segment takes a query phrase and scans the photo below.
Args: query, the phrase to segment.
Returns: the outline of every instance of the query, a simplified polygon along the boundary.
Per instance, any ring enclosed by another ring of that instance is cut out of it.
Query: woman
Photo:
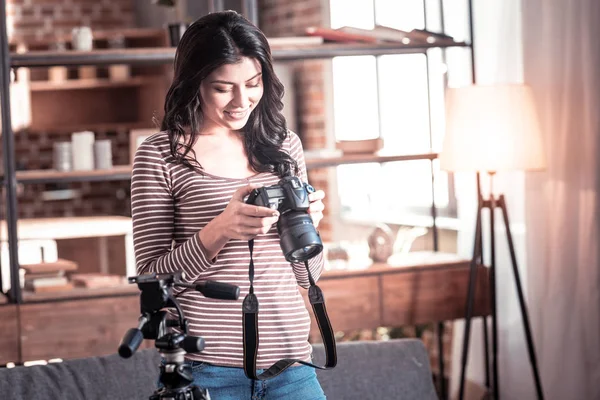
[[[165,101],[165,113],[160,132],[148,138],[137,150],[132,173],[132,210],[137,273],[168,273],[183,270],[187,282],[215,280],[240,286],[239,301],[225,301],[206,298],[198,292],[190,290],[175,291],[190,325],[190,335],[204,337],[207,346],[201,353],[187,354],[187,361],[191,363],[196,385],[208,389],[213,399],[325,399],[313,368],[295,365],[271,380],[254,382],[246,378],[243,369],[242,317],[241,303],[249,289],[248,270],[249,261],[248,240],[254,238],[255,290],[261,305],[259,324],[260,340],[257,368],[264,369],[283,357],[311,361],[311,347],[308,342],[310,319],[297,285],[307,288],[309,284],[305,265],[286,262],[282,253],[275,225],[278,219],[278,211],[244,203],[244,199],[253,188],[276,184],[283,176],[296,175],[306,182],[307,175],[301,142],[295,134],[287,130],[282,108],[283,86],[274,74],[268,42],[261,31],[237,13],[230,11],[210,14],[193,23],[185,32],[176,50],[174,79]],[[323,190],[310,194],[310,214],[316,227],[323,216]],[[318,279],[324,263],[320,254],[309,261],[309,268],[314,279]]]

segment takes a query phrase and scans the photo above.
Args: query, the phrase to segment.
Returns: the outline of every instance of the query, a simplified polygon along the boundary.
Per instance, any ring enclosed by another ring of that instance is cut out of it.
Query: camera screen
[[[271,198],[277,197],[281,197],[284,195],[283,190],[279,189],[281,188],[277,188],[275,189],[267,189],[267,193],[270,199]]]

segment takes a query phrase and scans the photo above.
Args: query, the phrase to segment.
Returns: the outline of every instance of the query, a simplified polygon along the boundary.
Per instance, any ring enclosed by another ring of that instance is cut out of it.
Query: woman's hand
[[[325,197],[325,194],[323,190],[318,190],[314,192],[309,194],[308,196],[310,203],[309,209],[308,211],[312,219],[315,228],[317,228],[319,224],[323,217],[323,211],[325,207],[322,201]]]
[[[250,184],[239,189],[234,193],[231,200],[224,211],[203,228],[199,233],[199,239],[206,252],[207,259],[213,259],[218,254],[228,241],[232,239],[249,240],[254,238],[259,234],[264,234],[268,232],[273,224],[277,222],[279,216],[279,212],[269,208],[246,204],[244,199],[252,190],[261,186],[256,184]]]
[[[233,195],[231,200],[225,209],[219,216],[215,218],[219,225],[223,236],[229,240],[233,239],[248,240],[252,239],[260,234],[266,234],[277,221],[279,216],[279,211],[268,208],[244,203],[244,199],[252,190],[262,186],[255,184],[250,184],[237,190]]]

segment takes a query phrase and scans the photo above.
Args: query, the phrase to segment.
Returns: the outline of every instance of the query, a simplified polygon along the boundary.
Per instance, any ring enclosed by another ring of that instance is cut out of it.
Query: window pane
[[[428,213],[432,202],[431,175],[430,162],[426,160],[389,163],[380,165],[376,164],[358,165],[344,165],[338,167],[338,192],[340,199],[343,213],[357,216],[384,219],[386,215],[398,217],[407,214],[418,212]],[[434,163],[436,206],[441,208],[449,206],[448,191],[448,181],[446,173],[439,170],[439,164],[437,159]]]
[[[377,96],[377,79],[375,63],[375,58],[371,56],[358,56],[354,57],[337,57],[332,59],[333,76],[334,122],[336,140],[355,140],[379,137],[378,101]]]
[[[374,25],[374,19],[373,0],[330,0],[330,16],[331,28],[336,29],[345,26],[351,26],[366,29],[372,29]]]
[[[443,54],[441,49],[431,49],[428,51],[429,73],[430,94],[431,122],[431,134],[432,138],[431,149],[434,152],[438,152],[442,149],[443,136],[445,132],[445,81],[447,73],[447,66],[443,61]]]
[[[406,162],[390,163],[382,165],[382,174],[387,181],[382,182],[376,197],[382,201],[378,206],[388,210],[397,212],[403,209],[425,207],[429,207],[432,201],[431,184],[431,171],[430,162],[425,160],[418,160]],[[447,181],[447,177],[445,173],[440,172],[437,160],[434,163],[434,170],[436,174],[436,205],[441,207],[448,206]]]
[[[337,167],[338,185],[338,195],[340,200],[342,213],[359,213],[362,215],[367,215],[373,210],[376,201],[375,196],[378,191],[379,179],[381,175],[381,166],[378,164],[363,164],[359,165],[344,165]]]
[[[380,101],[382,134],[386,151],[392,152],[396,154],[421,153],[429,152],[430,147],[429,138],[429,126],[426,57],[422,54],[413,54],[409,55],[393,55],[381,56],[379,60]]]
[[[448,80],[448,87],[458,87],[472,84],[471,58],[470,50],[462,48],[451,48],[447,50]]]
[[[444,94],[446,82],[452,87],[470,83],[470,49],[446,49],[445,54],[439,49],[429,50],[427,58],[422,54],[381,56],[377,60],[372,56],[333,58],[333,83],[335,130],[336,140],[352,140],[373,138],[382,133],[386,153],[402,154],[436,152],[440,150],[444,132]],[[337,168],[338,186],[342,210],[355,216],[380,220],[387,220],[413,213],[429,214],[432,198],[430,161],[418,161],[377,164],[344,165]],[[330,0],[331,12],[331,27],[352,26],[369,29],[376,23],[407,31],[424,28],[426,15],[429,29],[435,31],[442,27],[440,3],[428,1],[425,14],[423,0]],[[468,39],[467,0],[443,0],[446,32],[459,40]],[[435,203],[439,208],[450,207],[447,174],[439,170],[439,163],[436,159],[433,163],[435,179]],[[429,94],[427,91],[429,74]]]
[[[377,24],[391,27],[397,29],[408,31],[415,29],[422,29],[424,26],[424,21],[423,0],[375,0],[375,19]],[[372,5],[372,0],[370,1]]]

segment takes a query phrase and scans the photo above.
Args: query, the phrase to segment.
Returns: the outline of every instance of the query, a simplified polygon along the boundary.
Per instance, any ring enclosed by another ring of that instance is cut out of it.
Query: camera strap
[[[282,359],[278,361],[259,375],[256,374],[256,365],[259,343],[258,320],[259,303],[253,287],[254,273],[253,251],[254,239],[248,242],[250,254],[249,275],[250,285],[249,292],[243,302],[243,334],[244,368],[245,373],[248,378],[258,380],[266,380],[275,377],[294,364],[298,363],[318,369],[332,369],[337,363],[335,338],[326,309],[322,291],[315,283],[308,266],[308,261],[304,261],[306,268],[310,285],[308,295],[322,338],[326,355],[326,361],[324,366],[318,366],[302,360],[292,359]]]

